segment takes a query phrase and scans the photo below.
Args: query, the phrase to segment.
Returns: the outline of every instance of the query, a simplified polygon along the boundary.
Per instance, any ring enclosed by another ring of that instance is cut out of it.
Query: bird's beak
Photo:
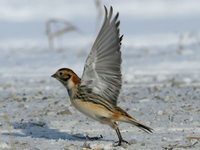
[[[51,76],[51,77],[56,78],[57,77],[56,73],[52,75]]]

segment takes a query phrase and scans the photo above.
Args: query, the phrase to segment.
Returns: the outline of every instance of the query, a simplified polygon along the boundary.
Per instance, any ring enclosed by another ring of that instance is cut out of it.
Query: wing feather
[[[103,24],[95,41],[93,45],[89,55],[86,61],[81,81],[81,85],[87,86],[88,88],[92,89],[93,92],[99,95],[104,98],[108,102],[113,105],[116,105],[118,96],[120,92],[122,79],[121,78],[121,51],[120,51],[122,36],[119,35],[119,29],[120,21],[118,21],[119,13],[117,13],[113,18],[113,9],[111,6],[110,8],[109,14],[107,9],[105,6],[105,18]]]

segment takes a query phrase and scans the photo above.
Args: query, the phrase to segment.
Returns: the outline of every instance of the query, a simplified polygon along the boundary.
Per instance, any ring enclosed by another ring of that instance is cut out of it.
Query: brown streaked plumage
[[[68,68],[61,68],[54,74],[52,76],[61,82],[65,86],[68,91],[69,96],[71,102],[74,107],[84,114],[102,123],[108,125],[115,130],[118,136],[119,140],[118,145],[122,145],[122,142],[129,143],[122,138],[120,131],[116,122],[125,122],[134,125],[148,133],[152,133],[153,129],[139,122],[134,118],[129,115],[126,111],[117,106],[117,101],[121,88],[122,81],[121,76],[121,52],[120,50],[122,38],[119,34],[119,26],[120,22],[118,20],[119,12],[113,18],[113,10],[111,6],[109,14],[105,6],[105,17],[104,22],[100,31],[93,45],[90,53],[86,61],[83,74],[81,79],[77,76],[75,72]]]

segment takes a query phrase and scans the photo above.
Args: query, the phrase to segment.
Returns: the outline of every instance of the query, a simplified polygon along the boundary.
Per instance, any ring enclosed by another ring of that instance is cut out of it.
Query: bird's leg
[[[115,126],[115,130],[119,139],[119,141],[115,142],[118,144],[115,146],[121,146],[122,142],[127,143],[125,144],[130,144],[125,140],[123,139],[119,129],[116,122],[114,122]]]
[[[115,146],[121,146],[122,142],[127,143],[125,144],[129,144],[127,141],[122,138],[119,128],[117,127],[115,130],[118,136],[119,140],[120,141],[115,142],[118,144]]]

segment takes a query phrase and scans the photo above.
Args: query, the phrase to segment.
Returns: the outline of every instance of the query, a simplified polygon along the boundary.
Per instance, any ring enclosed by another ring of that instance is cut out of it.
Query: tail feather
[[[129,121],[131,122],[128,122],[136,126],[147,133],[153,133],[153,129],[143,124],[138,122],[138,121],[132,119],[132,120]]]
[[[126,122],[132,124],[136,126],[147,133],[153,133],[153,129],[139,122],[135,119],[129,115],[129,114],[119,107],[114,108],[118,111],[113,115],[113,120],[118,121]]]

